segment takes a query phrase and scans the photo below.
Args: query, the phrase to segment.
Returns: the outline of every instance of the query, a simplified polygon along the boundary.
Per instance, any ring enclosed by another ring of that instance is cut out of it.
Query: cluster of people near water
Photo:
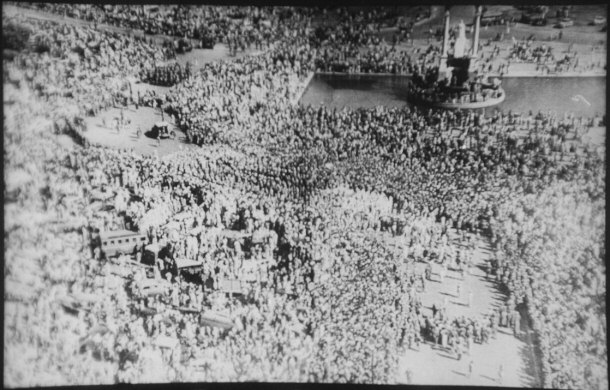
[[[542,64],[553,62],[555,59],[553,52],[552,47],[545,44],[534,46],[534,40],[527,40],[525,41],[515,41],[510,51],[509,59],[518,62],[530,62]]]
[[[532,63],[536,64],[536,71],[544,74],[572,72],[595,71],[600,71],[605,70],[606,64],[601,57],[597,61],[594,57],[588,60],[582,60],[577,51],[573,49],[573,44],[569,45],[566,51],[557,56],[551,45],[546,43],[536,44],[535,39],[527,38],[529,39],[519,41],[515,40],[511,48],[509,48],[507,60],[509,67],[511,62],[516,63]],[[593,52],[595,49],[595,45],[593,45]]]
[[[424,50],[416,48],[411,51],[406,50],[393,45],[371,45],[365,50],[361,50],[357,44],[352,43],[333,46],[326,46],[322,48],[315,61],[315,68],[317,72],[360,73],[383,73],[403,75],[413,74],[418,69],[425,69],[430,67],[438,61],[439,55],[438,48],[431,46]]]
[[[53,122],[34,123],[31,113],[55,112],[68,103],[76,107],[56,129],[60,134],[87,113],[96,114],[116,103],[117,96],[131,103],[129,77],[146,74],[161,82],[180,70],[160,70],[154,61],[169,58],[163,50],[135,38],[46,22],[35,22],[49,51],[24,50],[4,65],[9,105],[6,127],[10,203],[7,207],[7,276],[11,286],[7,310],[8,382],[25,385],[168,381],[398,382],[400,349],[426,342],[454,352],[458,359],[493,338],[499,326],[509,326],[519,336],[522,312],[531,317],[541,350],[545,384],[555,387],[592,387],[605,373],[604,263],[604,156],[580,141],[583,133],[604,120],[546,113],[479,113],[412,108],[334,109],[294,104],[321,52],[310,42],[307,18],[297,13],[277,19],[301,21],[263,54],[207,64],[200,71],[184,77],[165,95],[148,100],[173,117],[191,142],[205,147],[160,158],[96,146],[64,145],[53,133]],[[430,274],[413,272],[418,261],[441,268],[470,272],[472,253],[458,255],[459,233],[487,234],[497,254],[488,269],[511,297],[501,309],[482,318],[448,318],[444,301],[428,311],[420,305]],[[97,234],[128,227],[146,235],[146,245],[129,259],[104,256]],[[380,26],[362,16],[346,16],[342,34],[329,39],[368,42],[367,34]],[[205,315],[212,311],[230,319],[230,329],[206,325]],[[187,16],[178,12],[169,33],[181,33]],[[226,281],[239,281],[239,298],[222,289]],[[229,15],[236,9],[213,7],[210,18]],[[438,53],[432,49],[422,55],[422,67]],[[34,368],[39,375],[24,377],[19,367]],[[231,29],[220,24],[218,36],[229,36]],[[374,49],[368,60],[390,54]],[[149,284],[159,289],[147,296],[142,293]],[[183,268],[184,259],[195,263]]]

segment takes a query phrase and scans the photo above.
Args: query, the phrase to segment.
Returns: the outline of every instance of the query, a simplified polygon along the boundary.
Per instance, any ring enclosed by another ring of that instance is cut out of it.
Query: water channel
[[[506,100],[495,108],[504,111],[510,110],[523,113],[542,111],[546,112],[550,110],[560,114],[567,112],[591,117],[604,114],[606,106],[606,77],[514,77],[503,79],[503,87],[507,94]],[[411,104],[406,101],[409,76],[371,75],[316,74],[311,81],[301,99],[300,104],[322,105],[339,109],[346,107],[356,108],[381,106],[392,107],[401,107]],[[492,107],[486,112],[494,112]]]

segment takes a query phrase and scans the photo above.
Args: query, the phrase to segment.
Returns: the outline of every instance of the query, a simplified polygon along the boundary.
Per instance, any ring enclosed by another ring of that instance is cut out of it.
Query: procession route
[[[84,27],[85,26],[92,26],[93,22],[43,11],[19,7],[14,5],[3,5],[3,14],[9,17],[13,17],[20,15],[34,19],[52,21],[59,23]],[[149,38],[153,37],[157,43],[162,43],[167,40],[174,40],[175,38],[170,36],[158,34],[156,35],[149,35],[140,30],[133,29],[115,26],[103,23],[97,23],[97,30],[113,33],[117,33],[135,36],[145,36]]]
[[[460,360],[451,352],[441,350],[430,343],[423,343],[413,349],[405,347],[406,351],[399,359],[399,367],[400,383],[408,383],[406,371],[411,371],[411,384],[432,385],[465,385],[488,386],[541,387],[539,360],[535,355],[528,329],[526,319],[522,317],[520,339],[514,336],[511,329],[500,327],[497,336],[486,344],[474,344],[470,356],[466,354]],[[506,301],[507,296],[499,290],[496,281],[486,280],[483,264],[492,255],[488,240],[484,237],[471,235],[475,243],[473,263],[470,273],[465,272],[463,282],[459,273],[449,269],[441,285],[438,270],[433,268],[432,281],[428,281],[425,292],[420,293],[425,313],[432,316],[432,304],[441,304],[446,300],[449,319],[464,316],[468,318],[480,318]],[[424,273],[425,263],[416,263],[416,274]],[[472,304],[468,306],[468,292],[473,292]],[[457,293],[458,281],[463,283],[460,296]],[[502,381],[498,379],[500,366],[503,368]],[[469,363],[473,360],[473,372],[469,375]],[[457,233],[453,230],[453,243],[457,242]]]
[[[185,66],[186,62],[190,62],[195,71],[201,69],[206,63],[224,60],[235,59],[248,55],[256,55],[262,53],[262,50],[248,49],[235,55],[231,55],[227,46],[222,43],[218,43],[211,49],[194,48],[191,51],[177,56],[176,60],[180,65]],[[12,5],[3,5],[3,15],[10,17],[14,17],[18,15],[22,15],[28,18],[52,21],[63,24],[85,27],[92,27],[95,23],[88,21],[79,19],[55,14],[44,11],[23,8]],[[98,23],[96,28],[100,31],[123,34],[138,37],[152,38],[156,45],[161,45],[167,41],[175,41],[178,37],[160,34],[147,34],[141,30],[115,26],[103,23]]]

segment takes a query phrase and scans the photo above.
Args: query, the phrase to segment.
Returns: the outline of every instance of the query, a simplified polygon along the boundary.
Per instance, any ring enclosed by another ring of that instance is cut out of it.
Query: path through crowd
[[[511,329],[500,327],[496,339],[492,338],[487,344],[474,344],[470,357],[467,353],[459,361],[453,352],[445,351],[429,342],[423,343],[410,349],[405,347],[406,351],[399,359],[399,372],[402,377],[401,383],[409,383],[406,371],[410,371],[410,383],[414,384],[495,386],[540,387],[540,372],[539,363],[534,354],[529,330],[526,323],[526,318],[522,318],[519,339],[514,336]],[[475,245],[473,257],[473,266],[469,272],[465,272],[463,278],[457,271],[447,270],[441,284],[440,267],[433,268],[431,280],[420,294],[425,314],[432,316],[432,304],[441,305],[445,301],[447,305],[447,315],[451,318],[463,316],[467,318],[480,318],[506,301],[507,296],[499,290],[496,281],[486,278],[483,264],[493,255],[487,238],[472,234]],[[416,263],[416,274],[423,274],[426,266],[424,263]],[[451,239],[459,247],[458,233],[453,229]],[[502,366],[502,380],[498,377]],[[469,372],[472,360],[472,372]],[[472,293],[470,305],[469,294]]]
[[[216,43],[212,49],[205,49],[195,48],[189,52],[177,55],[176,61],[184,67],[189,61],[195,71],[201,69],[206,63],[224,60],[233,60],[248,55],[255,55],[263,52],[253,48],[248,48],[233,55],[230,52],[228,47],[222,43]],[[62,16],[39,10],[22,8],[12,5],[5,5],[3,8],[3,13],[11,17],[22,15],[29,18],[52,21],[68,25],[92,27],[93,23],[88,21],[66,16]],[[103,23],[98,23],[96,28],[100,31],[105,31],[111,33],[117,33],[130,35],[152,39],[156,44],[160,45],[167,41],[173,41],[177,37],[160,34],[146,34],[141,30],[120,27]]]

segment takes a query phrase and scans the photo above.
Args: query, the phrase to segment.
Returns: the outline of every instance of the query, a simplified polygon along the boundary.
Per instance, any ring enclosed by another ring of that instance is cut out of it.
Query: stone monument
[[[458,25],[458,35],[455,41],[454,47],[454,51],[453,58],[461,58],[465,57],[467,52],[466,47],[468,41],[465,35],[465,25],[462,20]]]

